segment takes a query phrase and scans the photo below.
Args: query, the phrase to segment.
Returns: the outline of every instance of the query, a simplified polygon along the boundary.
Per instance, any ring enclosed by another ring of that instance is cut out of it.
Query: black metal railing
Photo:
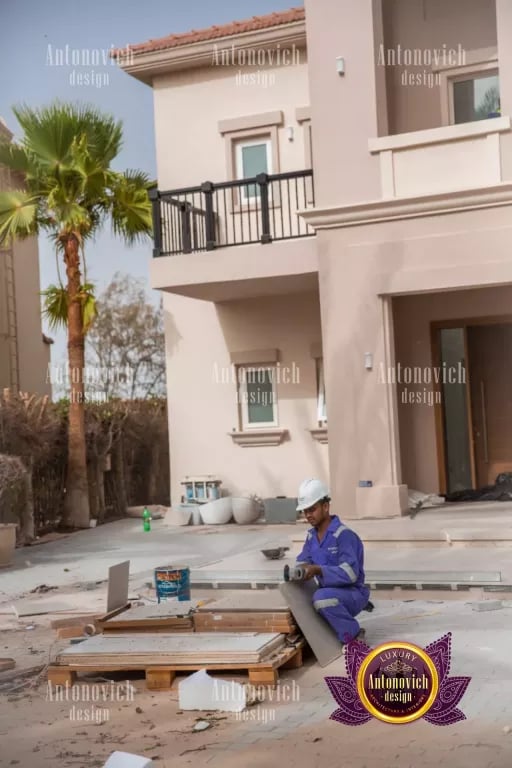
[[[162,192],[154,188],[150,192],[153,209],[154,243],[154,256],[178,254],[253,243],[270,243],[274,241],[304,237],[313,235],[314,231],[297,212],[314,206],[313,170],[302,170],[272,175],[260,174],[254,178],[218,183],[206,182],[199,186]]]

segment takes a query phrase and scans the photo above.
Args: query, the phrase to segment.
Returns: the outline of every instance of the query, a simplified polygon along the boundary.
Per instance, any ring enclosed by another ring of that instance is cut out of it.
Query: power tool
[[[295,581],[303,581],[305,577],[306,571],[307,566],[303,566],[299,565],[294,566],[284,565],[284,582]]]
[[[306,572],[307,564],[303,565],[299,564],[300,565],[291,566],[287,564],[284,567],[284,572],[283,574],[285,582],[298,581],[304,581]],[[370,612],[374,611],[374,604],[369,600],[367,604],[363,610]]]

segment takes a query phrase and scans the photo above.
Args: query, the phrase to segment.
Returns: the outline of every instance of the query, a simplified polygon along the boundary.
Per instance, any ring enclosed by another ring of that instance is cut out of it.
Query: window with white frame
[[[236,179],[253,178],[261,173],[272,174],[272,146],[270,138],[262,137],[263,138],[236,142],[235,147],[235,157]],[[260,188],[258,184],[242,186],[240,198],[242,203],[246,203],[252,200],[258,199],[260,195]]]
[[[247,366],[238,366],[238,396],[241,418],[242,429],[278,427],[277,397],[275,367],[267,365],[253,365]]]
[[[487,69],[470,73],[458,75],[449,79],[451,107],[451,121],[453,125],[487,119],[500,116],[501,112],[500,103],[500,94],[499,75],[497,70]]]
[[[317,418],[319,426],[323,426],[327,424],[326,400],[325,393],[325,387],[324,374],[323,359],[317,359],[317,385],[318,389],[317,402]]]

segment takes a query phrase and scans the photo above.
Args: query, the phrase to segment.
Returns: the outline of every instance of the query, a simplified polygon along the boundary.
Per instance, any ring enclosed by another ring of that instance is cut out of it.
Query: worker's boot
[[[360,629],[357,635],[353,638],[351,642],[365,642],[365,640],[366,632],[364,628],[360,628]],[[344,653],[348,644],[348,643],[342,643],[342,647]]]

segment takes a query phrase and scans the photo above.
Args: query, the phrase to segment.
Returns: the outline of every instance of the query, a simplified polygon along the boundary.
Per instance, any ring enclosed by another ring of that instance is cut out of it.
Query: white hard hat
[[[300,486],[298,494],[298,502],[297,511],[302,511],[309,508],[319,501],[329,496],[329,491],[326,485],[321,481],[317,479],[307,479]]]

